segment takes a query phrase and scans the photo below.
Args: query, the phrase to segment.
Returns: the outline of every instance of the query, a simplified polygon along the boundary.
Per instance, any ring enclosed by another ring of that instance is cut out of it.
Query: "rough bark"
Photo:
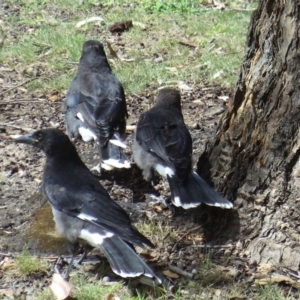
[[[253,15],[249,28],[245,56],[240,72],[234,95],[219,125],[215,138],[211,141],[204,154],[199,158],[198,171],[204,178],[211,179],[218,191],[234,201],[235,211],[223,214],[223,218],[227,218],[225,229],[222,233],[222,237],[234,240],[237,252],[242,252],[259,262],[278,264],[298,269],[300,264],[300,159],[300,40],[300,0],[265,0],[259,2],[259,7]],[[216,223],[221,214],[218,213],[210,219]],[[215,236],[220,235],[220,231]]]

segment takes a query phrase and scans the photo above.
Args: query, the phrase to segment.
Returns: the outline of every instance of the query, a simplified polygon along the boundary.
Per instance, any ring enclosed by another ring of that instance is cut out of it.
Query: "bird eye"
[[[37,139],[40,140],[41,140],[43,136],[42,133],[37,133]]]

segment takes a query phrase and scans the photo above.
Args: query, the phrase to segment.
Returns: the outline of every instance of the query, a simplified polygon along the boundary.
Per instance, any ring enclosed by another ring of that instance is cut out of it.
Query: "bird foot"
[[[149,201],[149,206],[153,206],[158,204],[162,204],[170,209],[172,213],[172,217],[175,217],[177,214],[176,207],[166,199],[164,197],[160,196],[151,195],[150,197],[155,200],[150,202]]]
[[[149,206],[154,206],[158,204],[162,204],[167,207],[170,205],[168,204],[166,199],[164,197],[160,196],[151,195],[150,198],[154,200],[149,202]]]
[[[63,275],[61,271],[61,270],[63,266],[62,266],[65,261],[65,257],[64,259],[61,255],[57,260],[54,267],[55,273],[59,274],[60,275],[66,280],[68,281],[69,277],[70,268],[68,268],[66,272]]]
[[[91,168],[91,171],[97,171],[100,175],[101,171],[101,165],[99,164]]]

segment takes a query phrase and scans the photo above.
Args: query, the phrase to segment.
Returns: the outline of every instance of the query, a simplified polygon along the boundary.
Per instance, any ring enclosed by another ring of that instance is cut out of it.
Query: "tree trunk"
[[[237,252],[243,252],[259,263],[269,263],[291,267],[298,270],[300,263],[300,142],[300,0],[265,0],[260,2],[258,9],[254,12],[249,29],[245,56],[240,72],[234,96],[218,127],[216,136],[199,159],[198,170],[203,177],[212,181],[219,192],[234,202],[235,212],[217,213],[211,220],[216,223],[222,215],[222,220],[227,217],[225,229],[221,236],[234,240]],[[220,231],[215,233],[220,237]]]

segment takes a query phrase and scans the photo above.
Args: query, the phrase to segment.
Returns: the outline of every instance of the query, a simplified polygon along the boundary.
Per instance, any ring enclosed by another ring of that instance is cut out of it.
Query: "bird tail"
[[[178,207],[182,207],[185,209],[196,207],[202,203],[205,203],[206,205],[219,207],[228,209],[233,207],[232,203],[220,195],[207,183],[194,171],[189,174],[187,179],[185,181],[181,181],[176,175],[168,176],[167,177],[170,187],[172,199],[173,204]]]
[[[101,158],[103,162],[104,163],[100,165],[105,169],[122,168],[130,168],[130,162],[122,149],[127,147],[124,143],[119,140],[112,139],[108,142],[106,147],[101,147],[100,152],[101,150]]]
[[[111,234],[107,232],[101,235],[98,233],[92,232],[85,229],[80,233],[84,239],[89,241],[93,246],[101,249],[108,260],[112,269],[114,273],[124,278],[147,278],[146,282],[151,285],[159,284],[163,281],[157,276],[156,276],[152,269],[142,260],[132,247],[131,247],[119,237],[111,232]]]

